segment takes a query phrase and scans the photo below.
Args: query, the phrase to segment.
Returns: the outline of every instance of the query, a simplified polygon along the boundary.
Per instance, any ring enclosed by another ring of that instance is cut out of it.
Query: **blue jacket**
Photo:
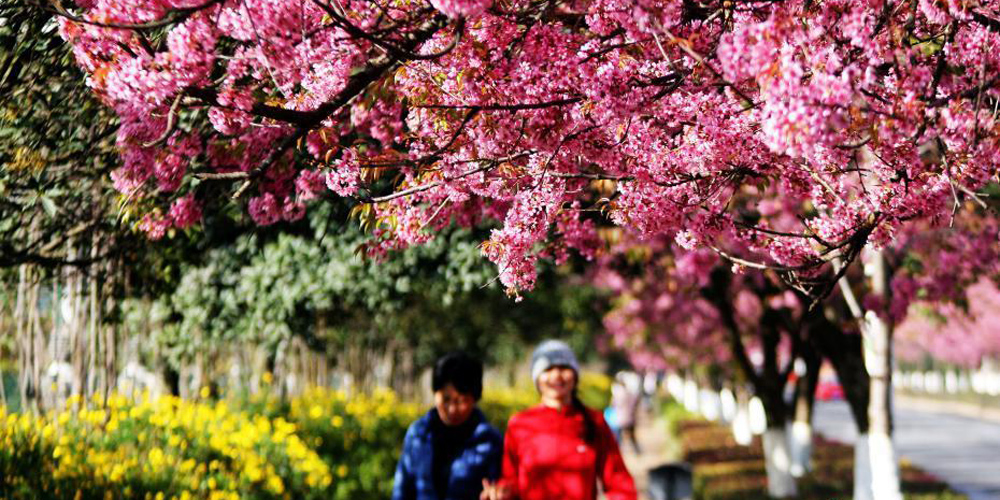
[[[436,409],[432,409],[409,427],[404,440],[403,450],[395,472],[392,500],[478,500],[484,478],[493,481],[499,479],[503,444],[501,434],[486,421],[478,407],[470,418],[475,418],[479,422],[451,465],[447,492],[435,492],[432,470],[433,458],[433,432],[432,419],[436,418]]]

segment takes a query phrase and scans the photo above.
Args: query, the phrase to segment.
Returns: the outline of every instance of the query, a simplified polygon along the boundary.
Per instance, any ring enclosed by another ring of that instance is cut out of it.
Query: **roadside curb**
[[[997,423],[1000,423],[1000,408],[982,406],[977,404],[920,397],[909,395],[896,394],[893,401],[896,405],[910,409],[930,412],[947,414],[979,419]]]

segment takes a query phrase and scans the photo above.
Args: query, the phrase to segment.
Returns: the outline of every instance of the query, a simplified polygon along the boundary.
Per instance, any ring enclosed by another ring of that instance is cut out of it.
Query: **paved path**
[[[669,434],[666,421],[655,417],[649,412],[640,412],[637,422],[637,428],[636,437],[642,452],[641,454],[635,453],[628,439],[621,446],[622,454],[627,466],[635,481],[639,494],[639,500],[647,500],[648,476],[649,470],[663,464],[677,460],[680,449],[678,445]]]
[[[899,455],[947,482],[954,488],[968,495],[970,500],[1000,500],[1000,424],[967,417],[916,409],[898,405],[895,409],[895,439]],[[817,402],[814,423],[816,430],[824,435],[851,444],[857,433],[846,402],[839,402]]]

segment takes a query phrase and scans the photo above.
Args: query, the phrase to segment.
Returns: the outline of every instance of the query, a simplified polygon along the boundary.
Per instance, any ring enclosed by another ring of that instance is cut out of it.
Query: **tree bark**
[[[861,336],[847,332],[829,318],[836,315],[832,309],[827,309],[822,312],[810,315],[807,325],[809,343],[824,357],[830,361],[841,385],[859,433],[867,433],[869,427],[867,410],[870,393],[870,380],[864,364]]]
[[[100,346],[101,348],[99,325],[100,327],[99,312],[99,266],[91,266],[88,270],[88,292],[87,296],[89,309],[88,318],[89,353],[88,358],[86,386],[88,394],[100,393],[103,397],[107,395],[103,388],[102,380],[106,377],[101,375],[98,369]],[[96,258],[98,251],[99,239],[95,236],[91,242],[91,257]]]
[[[29,343],[28,356],[28,369],[30,376],[27,398],[22,401],[22,409],[38,413],[41,400],[41,368],[47,359],[46,355],[45,340],[38,308],[39,292],[41,285],[39,279],[32,276],[30,285],[28,317],[28,339]]]
[[[760,326],[764,355],[764,362],[756,391],[764,404],[767,428],[763,436],[763,447],[767,477],[769,495],[774,498],[787,498],[797,496],[797,487],[792,471],[791,456],[786,422],[788,418],[788,408],[784,398],[785,377],[778,365],[777,352],[781,333],[779,329],[780,320],[779,313],[771,309],[767,309],[762,317]]]
[[[791,471],[790,451],[788,437],[784,424],[779,425],[769,425],[763,436],[762,441],[765,460],[765,467],[767,478],[768,495],[774,498],[789,498],[797,496],[797,488],[795,479]]]
[[[871,471],[859,471],[862,477],[871,476],[870,484],[855,484],[855,500],[902,500],[899,466],[892,437],[892,393],[891,386],[892,364],[892,324],[870,309],[865,314],[862,325],[865,365],[870,378],[870,393],[868,410],[869,426],[866,447],[868,461],[861,460],[855,468],[869,466]],[[881,304],[888,304],[890,300],[885,258],[880,251],[871,253],[864,264],[865,272],[871,279],[873,294],[881,299]]]
[[[796,382],[793,412],[794,416],[789,433],[791,460],[791,474],[796,477],[801,477],[812,470],[812,420],[815,398],[815,394],[822,360],[817,352],[806,343],[802,343],[800,354],[801,365],[803,369]]]
[[[710,285],[703,290],[703,296],[715,306],[729,335],[730,347],[737,364],[763,404],[767,423],[763,438],[763,447],[769,495],[774,498],[787,498],[797,496],[797,485],[791,471],[788,434],[786,430],[788,411],[783,395],[787,373],[779,367],[777,351],[781,335],[781,328],[786,322],[779,311],[767,307],[760,321],[759,330],[764,356],[764,361],[760,373],[756,372],[747,354],[729,295],[730,276],[727,270],[717,270],[712,273]],[[762,299],[769,293],[766,283],[762,290],[754,290]]]
[[[27,400],[29,373],[28,357],[30,352],[30,340],[26,323],[26,310],[28,297],[27,282],[28,268],[27,264],[22,264],[18,270],[18,282],[14,315],[17,348],[18,352],[18,369],[17,373],[19,393],[20,398],[19,403],[22,409]]]

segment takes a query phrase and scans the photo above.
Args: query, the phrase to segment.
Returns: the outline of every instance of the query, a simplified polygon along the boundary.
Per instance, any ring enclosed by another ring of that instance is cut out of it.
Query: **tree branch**
[[[132,23],[100,22],[91,20],[84,17],[72,14],[63,7],[61,0],[50,0],[47,6],[43,5],[42,7],[60,16],[75,22],[106,28],[134,30],[148,30],[163,27],[184,20],[195,13],[223,2],[225,0],[209,0],[202,5],[190,7],[173,9],[163,18],[145,23]]]

